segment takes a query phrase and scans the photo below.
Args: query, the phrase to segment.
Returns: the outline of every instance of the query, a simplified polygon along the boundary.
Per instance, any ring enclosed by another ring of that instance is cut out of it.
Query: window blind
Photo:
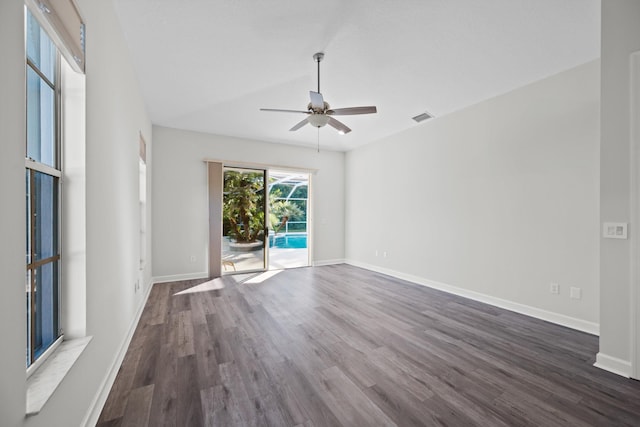
[[[26,0],[27,5],[43,27],[47,28],[50,36],[65,57],[68,63],[78,72],[84,73],[85,69],[85,26],[81,15],[73,0]]]

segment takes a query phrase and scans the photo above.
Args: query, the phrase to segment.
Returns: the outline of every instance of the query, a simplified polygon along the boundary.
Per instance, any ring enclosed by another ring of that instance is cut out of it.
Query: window
[[[53,42],[31,13],[27,10],[27,55],[26,68],[27,78],[26,99],[27,103],[26,160],[26,275],[27,334],[26,353],[26,366],[30,366],[61,337],[59,316],[60,248],[60,179],[62,175],[60,162],[59,99],[59,54]]]

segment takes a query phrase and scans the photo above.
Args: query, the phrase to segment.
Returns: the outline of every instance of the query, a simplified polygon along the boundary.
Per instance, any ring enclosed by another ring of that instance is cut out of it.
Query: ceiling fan
[[[296,131],[308,123],[313,126],[319,128],[328,124],[337,130],[341,134],[351,133],[351,129],[341,122],[335,119],[333,116],[346,115],[355,115],[377,113],[376,106],[367,106],[331,109],[328,103],[324,100],[320,90],[320,63],[324,57],[324,53],[318,52],[312,56],[317,64],[318,83],[317,92],[310,91],[310,102],[307,107],[307,111],[301,110],[271,109],[260,109],[264,111],[298,113],[308,114],[306,118],[291,128],[290,131]]]

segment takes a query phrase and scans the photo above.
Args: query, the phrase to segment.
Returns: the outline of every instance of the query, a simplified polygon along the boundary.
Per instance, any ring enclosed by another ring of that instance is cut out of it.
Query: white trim
[[[307,225],[306,223],[307,235],[307,262],[306,266],[313,266],[312,262],[315,253],[314,248],[315,237],[316,235],[314,217],[315,219],[314,210],[315,206],[314,202],[315,196],[314,173],[308,173],[307,190],[306,215]]]
[[[279,171],[290,172],[299,172],[303,173],[316,174],[318,171],[318,169],[287,166],[278,165],[272,164],[266,164],[254,162],[236,161],[231,160],[211,159],[204,159],[203,161],[206,163],[221,163],[225,167],[233,168],[254,169],[271,169]]]
[[[346,263],[358,267],[384,274],[416,284],[428,287],[488,304],[518,313],[550,322],[594,335],[599,335],[599,324],[571,317],[526,305],[469,290],[443,283],[404,273],[353,260],[346,260]]]
[[[26,376],[28,380],[38,369],[56,350],[62,343],[64,339],[64,334],[61,334],[51,346],[45,350],[45,352],[40,355],[26,370]]]
[[[61,383],[92,339],[92,335],[86,337],[63,341],[56,350],[34,373],[27,381],[26,398],[26,417],[35,415],[39,413]]]
[[[631,188],[630,200],[631,208],[630,217],[633,225],[635,220],[636,229],[640,229],[640,191],[640,51],[630,54],[630,126],[631,154],[630,158]],[[640,379],[640,270],[640,234],[631,229],[630,274],[630,296],[629,300],[630,306],[630,354],[631,368],[629,372],[632,377]]]
[[[146,293],[130,325],[129,330],[122,343],[114,359],[97,392],[88,408],[84,418],[80,425],[84,427],[91,427],[96,425],[101,412],[113,385],[118,372],[128,349],[130,343],[139,321],[153,286],[148,286]]]
[[[330,259],[328,260],[321,260],[313,261],[312,266],[316,267],[319,266],[324,266],[331,265],[342,264],[346,263],[345,259]]]
[[[196,273],[189,273],[173,275],[160,276],[152,278],[152,284],[161,283],[178,281],[189,280],[193,280],[198,279],[209,278],[208,272],[200,272]]]
[[[612,373],[628,378],[630,378],[632,370],[632,366],[630,362],[611,356],[599,352],[596,356],[596,361],[593,366],[594,366]]]

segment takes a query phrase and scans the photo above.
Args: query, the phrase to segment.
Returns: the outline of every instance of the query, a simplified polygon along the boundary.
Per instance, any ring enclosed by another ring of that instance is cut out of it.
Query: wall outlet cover
[[[581,288],[573,287],[571,287],[570,290],[570,298],[573,299],[581,299]]]
[[[622,239],[627,239],[627,233],[628,223],[619,223],[607,222],[603,224],[603,238]]]

